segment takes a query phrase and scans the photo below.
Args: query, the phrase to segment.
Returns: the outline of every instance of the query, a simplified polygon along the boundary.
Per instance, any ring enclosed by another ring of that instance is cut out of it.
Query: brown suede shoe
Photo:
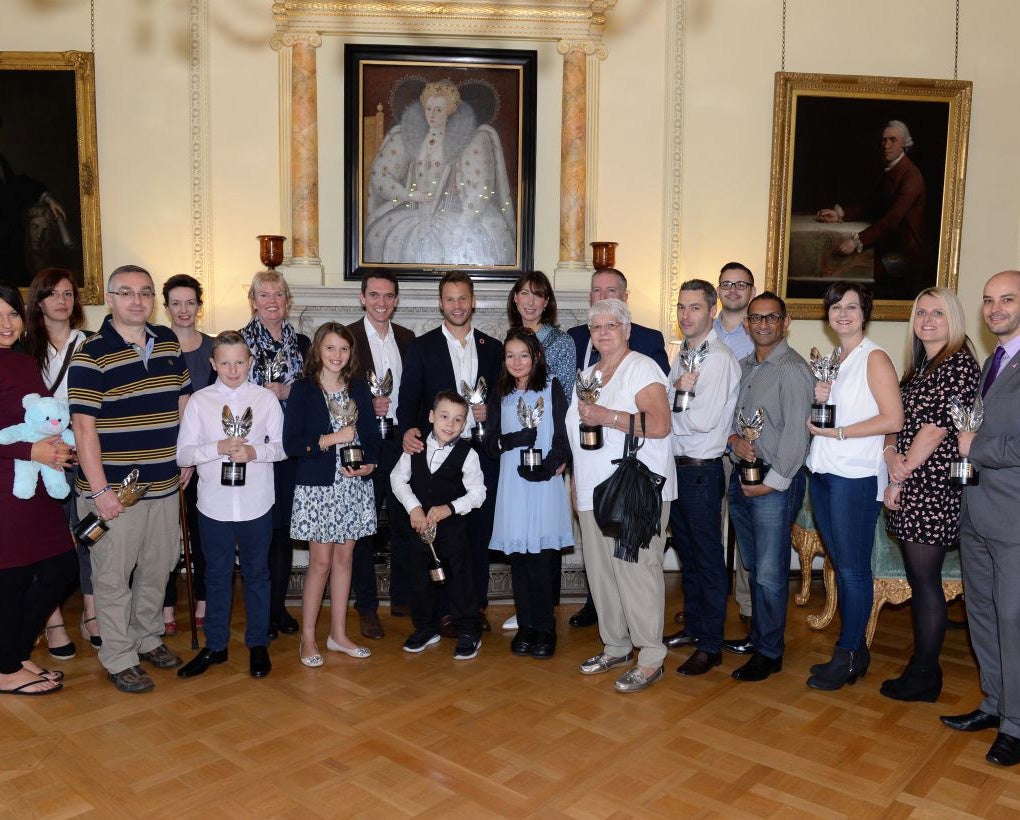
[[[360,631],[363,636],[370,639],[380,639],[384,637],[384,630],[377,613],[374,609],[373,611],[359,612],[360,627]]]

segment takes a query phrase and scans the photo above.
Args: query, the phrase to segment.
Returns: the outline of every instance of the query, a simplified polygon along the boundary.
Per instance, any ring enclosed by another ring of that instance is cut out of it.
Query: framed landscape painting
[[[345,279],[359,279],[377,270],[389,270],[404,278],[434,278],[451,269],[464,270],[477,279],[510,280],[533,265],[536,79],[536,53],[532,51],[357,45],[345,46],[345,160]]]
[[[955,289],[957,281],[972,84],[964,81],[807,74],[778,72],[776,78],[765,285],[786,299],[791,316],[806,318],[822,318],[822,298],[830,283],[843,279],[861,282],[874,290],[874,319],[904,319],[918,291],[936,285]]]

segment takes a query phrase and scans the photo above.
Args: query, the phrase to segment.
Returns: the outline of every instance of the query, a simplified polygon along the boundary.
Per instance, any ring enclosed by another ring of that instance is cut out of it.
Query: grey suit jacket
[[[984,420],[971,445],[969,456],[980,472],[978,485],[965,487],[963,499],[964,515],[968,515],[974,528],[983,538],[1020,544],[1020,529],[1017,525],[1015,513],[1020,497],[1020,355],[1016,355],[1006,364],[984,398]],[[982,386],[991,362],[990,356],[982,368]]]

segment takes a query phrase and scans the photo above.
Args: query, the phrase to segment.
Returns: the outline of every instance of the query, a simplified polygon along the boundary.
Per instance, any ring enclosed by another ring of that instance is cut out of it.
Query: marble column
[[[586,44],[560,41],[557,48],[563,59],[561,150],[559,267],[572,267],[585,261],[586,153],[586,116],[587,100],[586,77]]]
[[[290,265],[322,267],[319,252],[317,111],[316,49],[322,42],[318,34],[289,36],[292,52],[291,95],[291,194],[292,228]]]

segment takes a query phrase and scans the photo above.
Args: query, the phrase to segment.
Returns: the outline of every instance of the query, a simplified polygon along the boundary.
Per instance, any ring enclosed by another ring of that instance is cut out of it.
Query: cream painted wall
[[[159,281],[192,267],[191,160],[189,153],[189,2],[97,2],[97,99],[104,269],[130,261],[150,267]],[[680,259],[682,276],[713,276],[723,261],[736,257],[763,275],[769,176],[773,73],[779,69],[781,0],[687,0],[682,18],[685,22],[682,228]],[[236,327],[248,318],[243,289],[258,264],[254,234],[282,230],[279,176],[278,82],[281,57],[267,46],[272,30],[268,0],[210,2],[208,157],[211,234],[204,238],[214,273],[206,328]],[[669,183],[664,112],[667,97],[668,3],[682,0],[619,0],[605,36],[610,55],[599,67],[597,201],[594,238],[619,241],[618,263],[631,279],[631,302],[637,321],[658,326],[662,315],[662,266],[668,249],[663,233],[662,202]],[[976,332],[981,284],[990,273],[1016,265],[1020,236],[1020,156],[1015,147],[1020,93],[1020,55],[1012,45],[1013,32],[1020,30],[1020,4],[1007,0],[963,0],[959,77],[975,81],[960,277],[961,296]],[[859,0],[852,15],[833,4],[788,0],[788,70],[951,77],[954,0]],[[341,42],[329,37],[319,53],[321,238],[328,283],[335,281],[341,265]],[[540,45],[537,266],[551,272],[557,262],[560,58],[549,45]],[[5,10],[0,50],[88,49],[88,5],[21,0]],[[798,350],[826,342],[820,322],[795,322],[791,338]],[[903,323],[883,323],[873,328],[873,336],[896,354],[903,349]],[[89,325],[96,327],[104,311],[89,309]]]

